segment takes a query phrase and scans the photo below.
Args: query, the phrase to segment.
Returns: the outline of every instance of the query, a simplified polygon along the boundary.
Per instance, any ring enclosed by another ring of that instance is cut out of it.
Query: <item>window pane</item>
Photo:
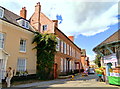
[[[63,53],[63,41],[61,41],[61,53]]]
[[[61,57],[61,72],[63,72],[63,59]]]
[[[60,51],[60,40],[57,36],[57,41],[56,50],[59,51]]]
[[[26,28],[29,28],[29,25],[27,21],[26,22]]]
[[[0,18],[3,18],[4,11],[1,7],[0,10]]]
[[[4,46],[4,34],[2,33],[0,33],[0,48],[3,48]]]
[[[22,25],[24,28],[25,24],[25,21],[23,19],[22,21]]]
[[[20,58],[18,60],[17,67],[17,71],[26,71],[26,59],[22,58],[24,59]]]
[[[65,58],[64,60],[64,72],[66,72],[66,62],[67,62]]]
[[[26,49],[26,40],[21,39],[20,42],[20,51],[24,51],[25,53]]]
[[[64,41],[64,54],[66,54],[66,43]]]
[[[43,31],[47,30],[47,25],[43,25]]]

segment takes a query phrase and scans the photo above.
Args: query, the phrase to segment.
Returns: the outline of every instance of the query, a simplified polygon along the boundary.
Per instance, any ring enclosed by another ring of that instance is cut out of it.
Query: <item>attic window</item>
[[[4,13],[4,9],[0,8],[0,18],[3,18]]]
[[[27,29],[29,29],[29,22],[23,19],[21,19],[17,21],[19,24],[21,26]]]
[[[29,29],[29,22],[24,20],[22,20],[22,27]]]

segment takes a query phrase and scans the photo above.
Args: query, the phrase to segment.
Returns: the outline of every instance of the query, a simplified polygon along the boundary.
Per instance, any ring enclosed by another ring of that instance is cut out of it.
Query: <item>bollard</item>
[[[71,80],[74,80],[74,76],[73,74]]]
[[[82,73],[82,77],[84,77],[84,73]]]

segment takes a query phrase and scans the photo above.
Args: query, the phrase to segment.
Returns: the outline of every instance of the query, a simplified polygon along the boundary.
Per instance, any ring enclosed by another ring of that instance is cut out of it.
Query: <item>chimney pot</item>
[[[20,16],[26,19],[27,13],[26,7],[22,7],[22,10],[20,10]]]
[[[74,36],[68,36],[69,39],[73,42],[74,42]]]
[[[39,1],[35,7],[35,11],[36,13],[40,13],[41,9],[41,6]]]
[[[40,2],[38,2],[37,5],[40,5]]]

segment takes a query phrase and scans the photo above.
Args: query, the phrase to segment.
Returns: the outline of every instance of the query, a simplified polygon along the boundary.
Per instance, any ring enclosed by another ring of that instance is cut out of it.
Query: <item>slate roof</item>
[[[3,18],[0,18],[1,19],[17,26],[18,26],[27,30],[33,32],[33,28],[30,26],[30,28],[29,29],[27,29],[19,25],[19,23],[17,22],[18,19],[24,19],[25,21],[26,19],[23,18],[18,15],[8,10],[6,8],[2,7],[1,5],[0,8],[4,9],[4,15]],[[28,20],[27,21],[28,21]]]

